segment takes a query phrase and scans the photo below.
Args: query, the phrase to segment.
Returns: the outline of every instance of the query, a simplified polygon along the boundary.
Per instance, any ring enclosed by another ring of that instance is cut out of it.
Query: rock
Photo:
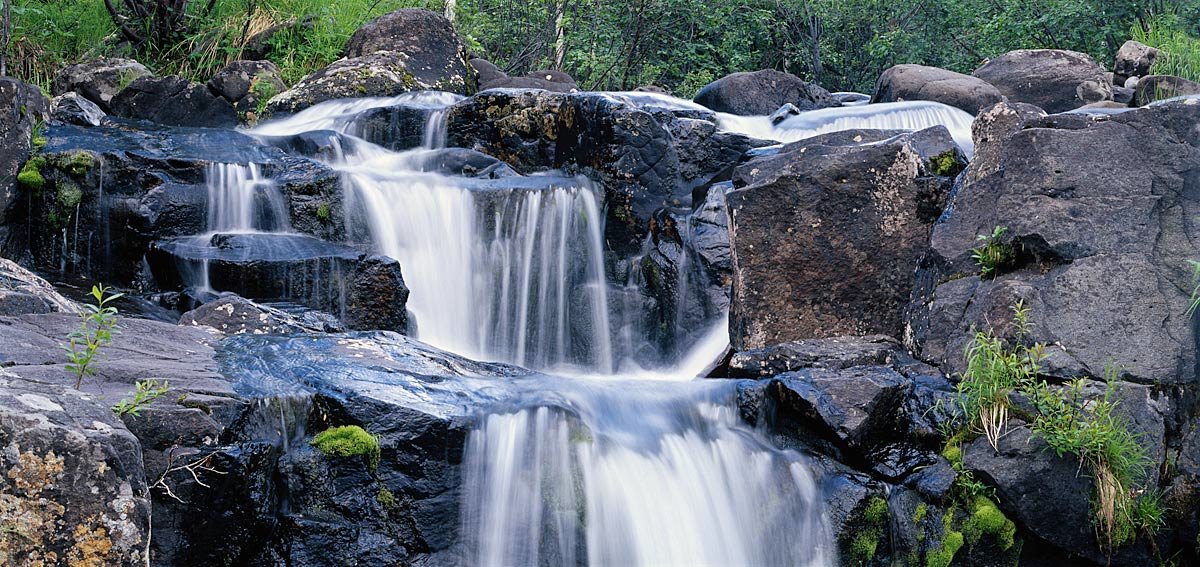
[[[290,227],[295,231],[333,242],[344,242],[348,240],[341,175],[329,167],[317,161],[286,156],[270,169],[278,172],[274,180],[275,185],[286,200]]]
[[[659,120],[670,133],[679,158],[679,171],[682,183],[688,190],[710,182],[717,176],[728,173],[734,166],[740,163],[748,150],[767,145],[765,141],[755,140],[743,135],[719,130],[713,121],[693,118],[667,117],[660,116]],[[670,203],[675,207],[687,204],[686,199]]]
[[[567,83],[563,83],[547,80],[540,77],[513,77],[507,76],[484,83],[480,83],[480,90],[505,89],[539,89],[554,92],[561,92],[565,93],[578,92],[580,88],[573,82]]]
[[[1195,356],[1192,319],[1185,313],[1193,283],[1188,261],[1194,258],[1195,225],[1189,210],[1200,205],[1192,195],[1197,181],[1191,172],[1200,167],[1200,137],[1193,126],[1200,120],[1200,100],[1183,100],[1118,114],[1096,117],[1072,114],[1042,117],[1001,104],[984,112],[976,123],[977,156],[965,173],[946,214],[933,229],[930,252],[922,262],[908,313],[906,343],[925,360],[938,364],[947,374],[963,370],[963,351],[974,327],[1006,334],[1015,301],[1024,300],[1033,326],[1031,339],[1048,345],[1045,374],[1057,377],[1102,376],[1108,363],[1121,369],[1121,379],[1147,384],[1192,384],[1198,379],[1193,365],[1180,363]],[[979,246],[978,235],[991,232],[995,226],[1004,226],[1016,258],[994,279],[981,279],[970,249]],[[1119,162],[1095,156],[1128,156]]]
[[[118,93],[139,78],[153,75],[146,67],[132,59],[112,58],[99,58],[64,67],[55,77],[52,86],[52,93],[56,96],[71,92],[77,92],[107,112],[112,112],[111,101]]]
[[[542,69],[544,70],[534,70],[529,72],[524,76],[531,78],[536,78],[551,82],[563,84],[576,84],[575,79],[568,74],[562,71],[556,70]]]
[[[0,130],[6,133],[0,139],[0,245],[6,245],[9,229],[8,224],[19,218],[12,209],[18,197],[18,176],[26,163],[33,148],[34,130],[37,124],[45,119],[49,111],[49,103],[37,87],[12,78],[0,78]],[[8,253],[8,257],[19,257],[24,255]]]
[[[40,277],[9,260],[0,257],[0,316],[8,316],[37,313],[61,312],[66,313],[80,313],[80,307],[72,301],[59,294],[50,284]]]
[[[785,373],[773,378],[767,387],[766,398],[774,407],[776,413],[787,413],[814,431],[846,447],[865,452],[876,445],[897,437],[898,415],[911,384],[905,377],[887,367],[875,366],[860,366],[847,369],[835,370],[814,368]]]
[[[226,335],[253,334],[284,334],[308,332],[325,332],[336,331],[341,329],[331,329],[323,325],[313,325],[282,310],[259,304],[236,295],[227,295],[215,300],[204,304],[184,314],[179,321],[180,325],[191,326],[200,325],[210,327]]]
[[[210,79],[207,85],[212,93],[228,101],[238,113],[256,112],[260,104],[265,105],[267,100],[284,91],[286,87],[275,64],[269,61],[236,60],[232,62]]]
[[[871,99],[871,103],[890,102],[909,100],[926,100],[938,102],[959,108],[973,115],[977,114],[982,109],[1000,101],[1002,97],[1000,91],[990,84],[979,78],[935,67],[911,64],[904,64],[891,67],[884,71],[877,81],[874,94]]]
[[[1035,105],[1050,113],[1064,112],[1089,103],[1112,99],[1112,84],[1105,76],[1105,70],[1088,55],[1072,51],[1049,49],[1014,50],[990,60],[976,70],[972,75],[994,85],[1010,102],[1021,102]]]
[[[409,57],[403,53],[390,51],[377,51],[361,56],[340,59],[300,80],[288,90],[272,98],[267,105],[264,116],[276,116],[292,114],[319,103],[336,99],[366,97],[388,97],[419,90],[445,90],[451,92],[470,92],[462,83],[465,79],[461,75],[432,77],[420,69],[410,69]]]
[[[858,366],[874,366],[890,364],[900,348],[899,342],[886,336],[876,335],[865,337],[838,337],[803,340],[736,352],[729,362],[729,376],[753,378],[772,376],[807,368],[825,368],[837,370]]]
[[[836,106],[829,92],[817,85],[808,83],[789,73],[769,69],[753,72],[739,72],[728,75],[703,87],[693,101],[715,111],[740,115],[769,115],[785,104],[792,104],[803,111]]]
[[[402,56],[406,68],[417,82],[426,89],[468,94],[474,92],[476,83],[474,68],[467,64],[466,51],[451,22],[437,13],[419,9],[405,8],[388,13],[365,24],[356,31],[347,42],[343,55],[350,58],[359,57],[382,51],[393,52]]]
[[[474,69],[477,74],[477,79],[480,85],[486,84],[496,80],[507,78],[508,74],[489,61],[479,58],[472,58],[467,63]]]
[[[9,565],[53,564],[139,566],[147,564],[146,549],[150,536],[150,500],[138,441],[103,402],[90,395],[49,384],[24,379],[0,369],[0,465],[6,473],[0,476],[0,520],[5,532],[2,556]]]
[[[1140,77],[1130,77],[1124,81],[1123,86],[1127,89],[1135,90],[1137,85],[1140,80]]]
[[[1118,87],[1114,87],[1113,92],[1113,99],[1112,103],[1122,106],[1128,107],[1132,104],[1136,93],[1136,88]],[[1105,104],[1109,101],[1103,101],[1101,102],[1092,104]]]
[[[800,114],[801,112],[797,107],[789,103],[782,106],[768,117],[772,125],[777,125],[792,116]]]
[[[105,112],[94,103],[75,92],[69,92],[54,98],[51,102],[51,118],[57,121],[80,126],[99,126],[106,116]]]
[[[232,128],[238,123],[234,108],[225,100],[214,95],[204,86],[176,76],[160,77],[147,76],[136,79],[111,99],[111,109],[114,115],[134,119],[146,120],[170,126]]]
[[[349,295],[346,307],[345,324],[349,329],[364,330],[380,329],[404,332],[408,329],[407,315],[405,307],[409,294],[409,289],[405,286],[400,266],[395,260],[382,256],[370,256],[359,266],[349,287]]]
[[[1138,81],[1133,100],[1133,106],[1144,106],[1156,101],[1182,96],[1200,94],[1200,84],[1183,78],[1166,75],[1151,75],[1143,77]]]
[[[431,124],[431,120],[442,115],[444,106],[458,102],[462,97],[445,93],[418,93],[409,100],[399,101],[395,104],[372,108],[359,113],[352,118],[349,132],[370,142],[398,151],[422,147],[437,147],[443,145],[444,140],[437,140],[441,132],[429,131],[439,129],[438,124]]]
[[[1114,83],[1124,85],[1127,79],[1144,77],[1150,74],[1150,70],[1159,54],[1159,50],[1136,41],[1130,40],[1124,43],[1116,53],[1113,70]]]
[[[902,334],[904,306],[912,288],[912,272],[925,249],[930,228],[941,212],[955,173],[963,161],[949,133],[941,126],[914,133],[860,130],[827,134],[787,145],[777,154],[754,158],[734,171],[734,190],[727,195],[733,268],[733,290],[730,317],[731,344],[735,350],[755,349],[789,341],[845,335]],[[938,156],[946,165],[935,169],[930,160]]]

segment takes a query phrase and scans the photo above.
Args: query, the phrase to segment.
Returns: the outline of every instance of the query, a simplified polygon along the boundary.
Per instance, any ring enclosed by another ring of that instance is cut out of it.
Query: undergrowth
[[[1179,16],[1171,11],[1149,17],[1144,24],[1132,26],[1131,37],[1135,40],[1158,49],[1159,53],[1155,60],[1150,72],[1157,75],[1172,75],[1195,81],[1200,81],[1200,39],[1189,34],[1184,27]]]
[[[996,225],[990,234],[978,235],[977,239],[981,244],[977,247],[972,249],[972,258],[979,267],[981,278],[995,278],[1005,266],[1014,260],[1015,254],[1012,244],[1005,239],[1008,228]]]

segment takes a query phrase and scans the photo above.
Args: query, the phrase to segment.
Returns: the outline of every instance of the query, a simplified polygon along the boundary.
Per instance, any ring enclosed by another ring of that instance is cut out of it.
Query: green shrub
[[[376,438],[360,426],[351,425],[330,428],[318,434],[309,443],[327,456],[342,457],[363,457],[372,471],[378,466],[380,455],[380,447]]]
[[[1011,346],[1002,338],[985,331],[977,331],[966,349],[967,368],[956,388],[960,407],[971,426],[986,437],[994,449],[1008,419],[1009,395],[1018,388],[1034,382],[1045,354],[1043,344],[1027,344],[1032,329],[1028,319],[1028,310],[1020,300],[1013,308],[1014,318],[1013,325],[1016,335],[1015,345]]]
[[[972,258],[980,268],[980,275],[984,278],[993,278],[999,275],[1000,271],[1015,259],[1015,252],[1011,243],[1006,240],[1005,235],[1008,229],[1002,226],[996,226],[989,235],[977,235],[977,240],[981,242],[980,246],[972,249]]]
[[[137,381],[132,398],[124,398],[111,408],[117,415],[122,417],[126,415],[139,416],[141,409],[149,405],[155,400],[169,391],[169,383],[165,381],[160,384],[157,380]]]
[[[109,304],[124,295],[111,293],[103,284],[93,285],[91,293],[95,304],[84,304],[80,325],[77,329],[68,334],[68,344],[62,347],[67,351],[69,362],[64,366],[68,371],[76,376],[75,389],[80,389],[84,377],[94,373],[93,363],[102,347],[109,345],[117,331],[117,309]]]
[[[331,212],[329,205],[327,203],[321,202],[318,207],[315,214],[318,219],[324,222],[330,220]]]

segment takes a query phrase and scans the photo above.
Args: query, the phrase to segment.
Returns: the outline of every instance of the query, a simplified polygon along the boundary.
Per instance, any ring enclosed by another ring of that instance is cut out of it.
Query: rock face
[[[99,126],[107,114],[99,106],[75,92],[69,92],[51,99],[51,118],[57,121],[80,126]]]
[[[240,113],[253,112],[273,96],[284,91],[286,87],[275,64],[269,61],[258,61],[238,60],[231,63],[211,78],[207,85],[212,92],[232,104],[235,110]]]
[[[408,8],[395,11],[370,21],[357,30],[347,42],[344,53],[346,57],[360,57],[384,50],[403,55],[405,66],[417,82],[429,89],[468,94],[474,92],[476,83],[474,68],[467,64],[466,51],[451,22],[439,14],[426,10]]]
[[[13,218],[10,210],[17,198],[17,179],[25,164],[33,147],[34,129],[37,124],[46,118],[49,111],[49,102],[36,87],[15,79],[0,77],[0,128],[5,134],[0,139],[0,246],[6,242],[9,230],[8,224]]]
[[[435,89],[437,85],[420,82],[408,68],[406,56],[398,52],[382,51],[359,57],[339,59],[328,66],[302,79],[289,90],[278,95],[270,100],[264,114],[268,116],[291,114],[325,101],[347,98],[395,96],[406,92],[425,89]]]
[[[1138,82],[1135,91],[1133,102],[1134,106],[1144,106],[1153,102],[1179,96],[1200,94],[1200,84],[1183,78],[1166,75],[1152,75],[1141,78]]]
[[[802,111],[837,106],[829,92],[817,85],[808,83],[791,74],[769,69],[760,71],[733,73],[703,87],[695,97],[695,102],[715,111],[741,115],[769,115],[785,104],[792,104]]]
[[[1130,40],[1124,43],[1116,54],[1113,70],[1114,84],[1119,85],[1124,85],[1127,79],[1134,77],[1141,78],[1150,74],[1150,70],[1159,54],[1159,50],[1136,41]]]
[[[1012,51],[990,60],[975,71],[973,75],[993,85],[1011,102],[1021,102],[1035,105],[1050,113],[1064,112],[1090,103],[1112,99],[1112,85],[1105,75],[1105,70],[1086,54],[1065,50],[1037,49]]]
[[[324,321],[317,321],[301,318],[279,309],[259,304],[236,295],[227,295],[202,305],[184,314],[180,319],[180,326],[207,326],[227,335],[253,334],[285,334],[311,332],[335,332],[343,330],[339,327],[332,327]]]
[[[77,92],[106,111],[111,112],[110,102],[119,92],[138,78],[151,75],[150,71],[143,65],[132,59],[113,58],[99,58],[66,67],[55,76],[52,86],[52,93],[56,96],[71,92]]]
[[[34,313],[46,313],[55,312],[78,313],[80,309],[78,305],[58,293],[47,281],[9,260],[0,257],[0,316],[9,316]]]
[[[913,133],[863,130],[833,133],[790,144],[775,154],[753,159],[734,170],[734,190],[727,195],[733,268],[733,291],[730,318],[731,343],[735,350],[759,348],[787,341],[843,335],[885,334],[898,337],[903,329],[903,307],[912,288],[912,272],[925,249],[930,228],[942,211],[953,177],[963,160],[948,132],[942,126]],[[935,168],[929,160],[941,156],[949,169]]]
[[[985,111],[976,124],[977,158],[966,171],[948,211],[933,230],[930,255],[923,261],[908,318],[910,345],[927,360],[935,361],[946,371],[962,370],[962,354],[971,326],[1004,332],[1019,298],[1031,310],[1034,340],[1049,345],[1046,374],[1061,376],[1101,376],[1107,362],[1121,368],[1125,379],[1146,383],[1187,384],[1196,382],[1196,370],[1185,362],[1195,357],[1191,320],[1185,313],[1192,284],[1188,260],[1195,257],[1193,209],[1200,165],[1200,136],[1194,127],[1200,115],[1200,100],[1186,100],[1098,118],[1076,115],[1040,117],[1003,104]],[[980,234],[989,233],[1001,225],[1016,258],[994,279],[981,279],[971,255]],[[1121,160],[1096,160],[1094,156],[1129,156]]]
[[[6,565],[30,565],[53,564],[139,566],[147,564],[146,549],[150,534],[150,501],[139,442],[103,402],[90,395],[22,378],[0,369],[0,465],[6,473],[0,476],[0,522],[6,534],[0,542],[0,558]]]
[[[229,128],[236,126],[238,122],[234,109],[228,101],[212,94],[204,85],[190,82],[180,77],[146,77],[135,80],[113,97],[110,104],[113,114],[127,118],[146,120],[170,126],[210,127]]]
[[[908,100],[926,100],[938,102],[959,108],[973,115],[978,114],[979,110],[999,102],[1002,98],[1000,91],[995,87],[979,78],[935,67],[911,64],[901,64],[885,70],[876,83],[875,92],[871,99],[871,103],[890,102]]]

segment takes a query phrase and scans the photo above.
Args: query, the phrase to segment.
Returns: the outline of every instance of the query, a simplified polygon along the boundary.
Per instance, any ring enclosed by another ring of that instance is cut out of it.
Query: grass
[[[1179,16],[1173,13],[1167,12],[1150,17],[1144,25],[1135,25],[1131,30],[1131,37],[1135,40],[1158,49],[1159,53],[1151,69],[1151,74],[1172,75],[1195,81],[1200,82],[1200,38],[1194,37],[1187,33],[1181,23]]]
[[[330,428],[318,434],[309,443],[327,456],[342,457],[361,457],[365,459],[370,469],[374,470],[378,465],[380,458],[380,447],[376,438],[360,426],[351,425]]]
[[[1029,343],[1031,328],[1028,309],[1021,301],[1013,307],[1014,318],[1013,325],[1016,335],[1015,346],[1010,347],[1004,339],[989,332],[977,331],[972,341],[966,349],[967,369],[957,386],[958,402],[969,423],[988,439],[990,444],[995,448],[1008,420],[1009,396],[1015,390],[1035,381],[1041,362],[1045,355],[1043,346]]]

